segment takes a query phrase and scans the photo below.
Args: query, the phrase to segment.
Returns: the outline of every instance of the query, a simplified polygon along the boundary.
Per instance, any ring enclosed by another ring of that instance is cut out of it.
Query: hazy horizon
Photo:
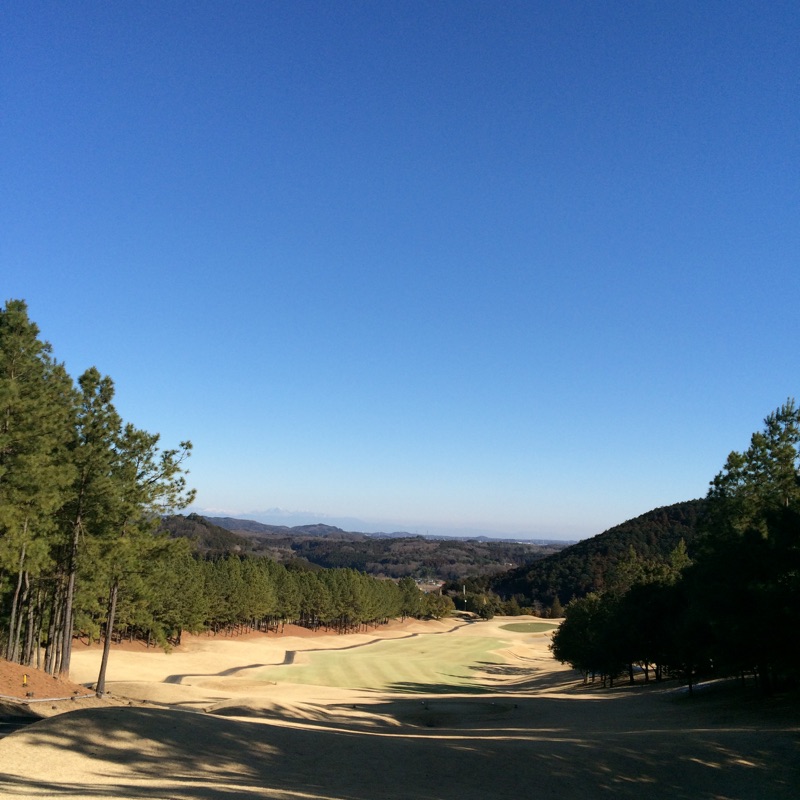
[[[207,517],[227,517],[289,527],[318,524],[330,525],[350,532],[373,533],[403,533],[426,536],[480,537],[504,538],[534,540],[539,539],[573,542],[592,537],[607,530],[586,531],[578,529],[571,531],[563,527],[556,526],[546,529],[503,527],[489,524],[478,526],[454,522],[429,525],[416,521],[406,522],[388,519],[366,519],[356,516],[340,516],[310,511],[291,510],[276,508],[246,511],[204,507],[193,505],[181,514],[195,513]]]

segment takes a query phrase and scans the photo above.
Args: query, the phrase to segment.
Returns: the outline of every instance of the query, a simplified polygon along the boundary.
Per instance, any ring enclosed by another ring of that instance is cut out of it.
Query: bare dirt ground
[[[12,798],[152,798],[170,800],[253,797],[286,800],[372,800],[376,799],[465,800],[516,797],[593,800],[597,798],[760,800],[800,798],[800,726],[795,705],[782,700],[766,703],[746,693],[731,700],[728,687],[710,686],[691,697],[671,683],[656,688],[583,686],[575,674],[553,661],[547,649],[550,633],[518,633],[503,626],[520,618],[468,624],[458,620],[424,623],[414,622],[353,634],[223,637],[191,637],[170,655],[134,646],[113,651],[108,674],[109,699],[78,697],[96,679],[99,649],[76,647],[69,698],[38,703],[38,682],[27,708],[45,718],[0,740],[0,794]],[[10,675],[0,686],[12,693],[19,676]],[[53,689],[54,680],[45,676],[41,691]]]

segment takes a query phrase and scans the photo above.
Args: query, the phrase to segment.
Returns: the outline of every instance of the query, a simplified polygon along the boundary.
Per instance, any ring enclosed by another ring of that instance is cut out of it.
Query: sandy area
[[[191,637],[170,655],[137,647],[114,650],[107,675],[111,699],[68,699],[29,705],[45,718],[0,740],[0,793],[12,798],[253,798],[371,800],[375,799],[472,800],[500,797],[579,798],[762,800],[800,797],[800,727],[794,705],[758,702],[755,697],[732,704],[727,689],[712,686],[690,698],[673,684],[605,690],[580,684],[575,674],[554,662],[547,651],[550,633],[521,633],[503,627],[516,618],[466,624],[461,621],[411,622],[344,636],[252,636],[244,638]],[[99,649],[77,647],[73,656],[74,693],[96,679]]]

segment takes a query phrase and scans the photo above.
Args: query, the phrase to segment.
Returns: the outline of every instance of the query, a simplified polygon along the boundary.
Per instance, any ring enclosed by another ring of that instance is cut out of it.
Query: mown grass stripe
[[[479,687],[478,671],[487,664],[502,664],[506,661],[494,651],[507,646],[508,642],[492,637],[460,637],[454,636],[406,640],[388,640],[345,651],[315,651],[307,653],[307,663],[274,666],[259,672],[257,678],[261,680],[360,689],[377,689],[388,690],[396,687],[429,685],[438,686]]]

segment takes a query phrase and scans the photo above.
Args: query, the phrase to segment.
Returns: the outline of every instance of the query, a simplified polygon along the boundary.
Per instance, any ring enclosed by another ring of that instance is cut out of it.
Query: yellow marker
[[[22,680],[23,687],[26,687],[28,684],[28,674],[23,674],[23,682]]]

